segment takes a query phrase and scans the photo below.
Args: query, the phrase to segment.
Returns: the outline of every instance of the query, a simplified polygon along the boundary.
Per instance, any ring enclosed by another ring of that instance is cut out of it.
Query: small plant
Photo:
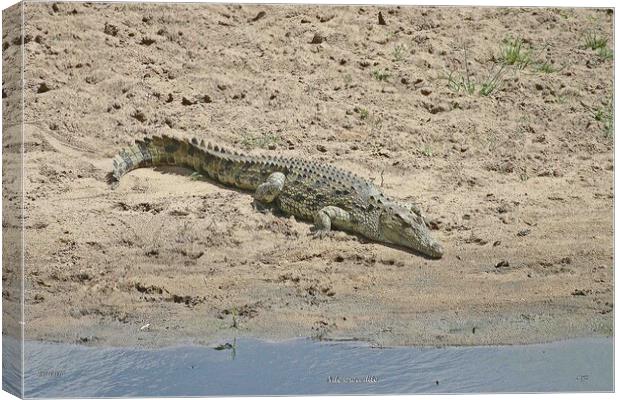
[[[548,73],[552,73],[557,72],[557,70],[552,64],[545,61],[546,62],[539,63],[535,65],[535,69],[539,72]]]
[[[448,79],[448,86],[453,90],[458,92],[462,89],[470,95],[474,93],[476,85],[471,76],[469,69],[469,64],[468,59],[467,48],[463,48],[464,57],[465,71],[465,75],[459,74],[457,78],[454,78],[454,71],[450,72]]]
[[[598,56],[603,60],[609,60],[613,59],[613,50],[608,47],[608,39],[604,36],[590,29],[585,32],[583,40],[583,47],[591,50],[595,51]]]
[[[457,92],[462,88],[462,75],[459,75],[460,79],[454,77],[455,74],[458,74],[454,71],[450,71],[447,78],[448,82],[448,86],[452,91]]]
[[[421,153],[425,156],[427,157],[431,157],[433,156],[433,152],[431,147],[427,145],[428,146],[423,146],[425,147],[421,149]]]
[[[381,81],[386,81],[389,79],[390,75],[387,71],[382,71],[377,69],[372,71],[372,75],[376,80]]]
[[[343,78],[344,82],[347,86],[351,84],[353,80],[351,74],[346,74]]]
[[[542,45],[540,49],[531,59],[536,61],[532,61],[531,65],[533,70],[537,72],[549,74],[559,72],[565,68],[567,64],[562,64],[560,67],[548,61],[544,55],[550,48],[551,44],[547,42]]]
[[[505,70],[505,65],[501,65],[497,68],[493,67],[488,77],[482,84],[479,90],[479,94],[483,96],[488,96],[498,89],[503,81]]]
[[[501,52],[500,59],[504,64],[508,65],[512,65],[519,69],[523,69],[529,65],[531,61],[531,51],[529,50],[526,51],[523,47],[523,40],[519,38],[513,39],[504,39],[504,43],[501,48]]]
[[[599,49],[606,48],[608,41],[606,37],[600,36],[595,32],[590,30],[585,33],[584,38],[584,44],[585,48],[593,50],[597,50]]]
[[[360,120],[365,121],[367,126],[371,129],[371,133],[375,133],[380,130],[382,125],[382,121],[381,117],[375,114],[371,114],[367,109],[360,107],[355,107],[354,110],[359,116]]]
[[[486,79],[478,86],[476,81],[470,72],[466,48],[463,49],[464,55],[465,74],[464,75],[455,71],[451,71],[447,78],[448,82],[448,87],[452,90],[456,92],[463,90],[465,92],[471,95],[477,92],[482,96],[488,96],[498,89],[503,81],[506,70],[506,64],[494,65]]]
[[[612,105],[613,101],[611,101],[603,107],[593,111],[593,116],[595,120],[601,122],[603,126],[603,131],[606,137],[610,138],[613,137],[614,124],[613,117],[614,119]]]
[[[359,113],[360,119],[364,120],[368,119],[369,115],[369,111],[367,109],[363,108],[359,108]]]
[[[613,50],[607,47],[603,47],[596,50],[597,54],[601,59],[606,60],[612,60],[613,58]]]
[[[563,95],[559,94],[561,95],[555,95],[555,103],[560,104],[565,104],[569,101],[568,100],[567,96]]]
[[[405,59],[406,55],[406,47],[404,44],[400,44],[396,46],[395,47],[393,51],[393,56],[394,60],[398,61],[402,61]]]
[[[461,89],[471,95],[475,92],[475,86],[476,88],[475,82],[471,81],[469,74],[467,74],[464,76],[453,71],[448,75],[448,84],[449,88],[456,92],[460,91]],[[454,76],[456,73],[457,77]]]

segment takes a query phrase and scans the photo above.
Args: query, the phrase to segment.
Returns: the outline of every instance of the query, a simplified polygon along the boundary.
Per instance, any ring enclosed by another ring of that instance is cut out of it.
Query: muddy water
[[[27,342],[25,346],[26,361],[25,392],[27,397],[185,396],[270,394],[419,393],[526,392],[573,391],[613,391],[613,340],[609,338],[587,338],[535,345],[426,348],[373,348],[363,343],[321,342],[294,340],[274,343],[248,339],[223,342],[219,350],[209,347],[181,346],[158,349],[108,348],[36,342]]]

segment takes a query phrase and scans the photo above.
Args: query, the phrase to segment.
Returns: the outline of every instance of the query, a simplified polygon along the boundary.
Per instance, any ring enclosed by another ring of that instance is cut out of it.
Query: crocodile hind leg
[[[321,238],[327,235],[333,227],[340,229],[345,230],[350,226],[350,215],[347,211],[335,206],[327,206],[317,212],[314,217],[314,237]]]
[[[268,211],[268,209],[265,205],[273,202],[278,196],[282,190],[285,182],[285,175],[280,172],[274,172],[269,176],[265,182],[258,186],[254,194],[254,200],[253,206],[259,211],[263,212],[263,213]]]

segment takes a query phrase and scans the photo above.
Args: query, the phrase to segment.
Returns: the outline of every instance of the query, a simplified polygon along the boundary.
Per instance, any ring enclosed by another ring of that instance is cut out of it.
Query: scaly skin
[[[419,208],[387,197],[372,183],[349,172],[328,164],[292,158],[245,155],[192,139],[191,141],[164,136],[156,136],[137,141],[134,145],[122,150],[113,160],[113,171],[108,176],[108,181],[114,189],[124,174],[136,168],[169,165],[186,167],[223,184],[254,192],[255,199],[260,202],[273,204],[284,212],[304,220],[314,221],[317,236],[322,237],[333,228],[358,234],[375,241],[405,247],[432,258],[442,258],[443,247],[432,238]]]

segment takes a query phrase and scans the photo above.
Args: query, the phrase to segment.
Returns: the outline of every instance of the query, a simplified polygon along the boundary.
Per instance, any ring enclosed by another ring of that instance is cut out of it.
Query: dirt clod
[[[381,25],[387,25],[387,24],[382,14],[382,12],[379,12],[378,15],[378,24]]]
[[[315,33],[311,41],[310,40],[310,44],[320,44],[324,42],[325,41],[325,37],[318,33]]]

